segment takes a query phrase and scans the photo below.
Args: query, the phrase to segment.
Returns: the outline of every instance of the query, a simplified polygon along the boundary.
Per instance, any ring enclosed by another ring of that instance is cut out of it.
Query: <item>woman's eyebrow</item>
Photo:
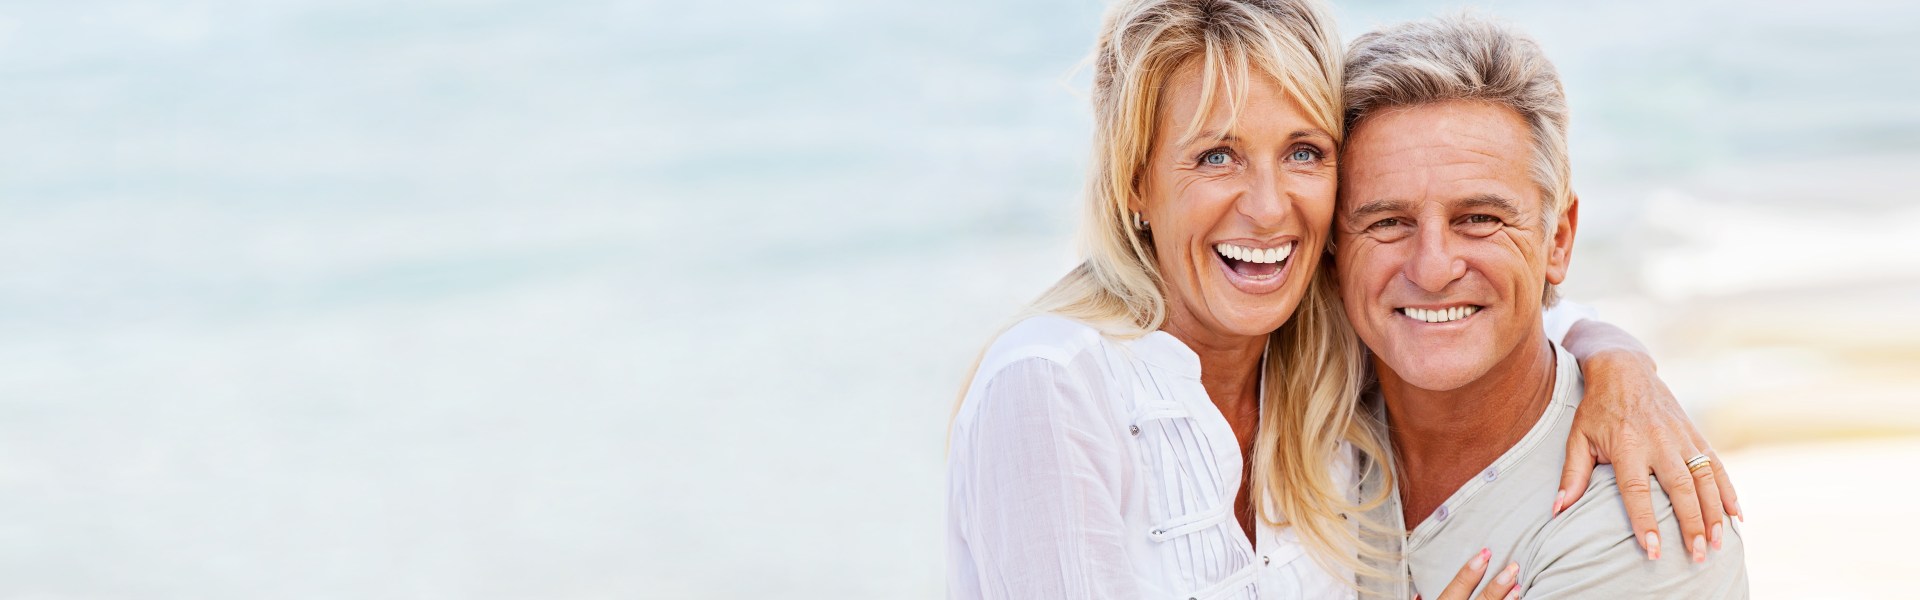
[[[1218,130],[1204,130],[1182,138],[1178,142],[1177,146],[1184,147],[1201,141],[1235,143],[1239,141],[1239,138],[1229,133]]]
[[[1331,135],[1324,131],[1319,129],[1303,129],[1292,132],[1288,137],[1289,141],[1313,137],[1331,139]]]
[[[1183,147],[1201,141],[1235,143],[1239,142],[1240,138],[1230,133],[1210,129],[1198,132],[1180,139],[1176,145]],[[1301,129],[1291,132],[1287,137],[1288,142],[1306,138],[1313,138],[1332,139],[1331,135],[1324,131],[1317,129]]]

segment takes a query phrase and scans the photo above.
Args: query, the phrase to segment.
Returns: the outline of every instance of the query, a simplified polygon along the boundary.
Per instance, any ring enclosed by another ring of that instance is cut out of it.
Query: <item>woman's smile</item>
[[[1215,258],[1220,264],[1223,275],[1234,288],[1248,294],[1267,294],[1279,289],[1286,281],[1293,251],[1298,245],[1298,240],[1287,240],[1282,242],[1261,244],[1220,242],[1213,246]]]

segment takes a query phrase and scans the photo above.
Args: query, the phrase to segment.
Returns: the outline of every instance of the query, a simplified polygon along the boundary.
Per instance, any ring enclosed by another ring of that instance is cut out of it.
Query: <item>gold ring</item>
[[[1713,461],[1705,454],[1701,454],[1687,461],[1686,465],[1690,472],[1696,472],[1701,469],[1710,467]]]

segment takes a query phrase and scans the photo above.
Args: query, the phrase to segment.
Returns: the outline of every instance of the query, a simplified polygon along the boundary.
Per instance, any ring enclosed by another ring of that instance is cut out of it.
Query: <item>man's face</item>
[[[1426,390],[1449,391],[1479,379],[1539,331],[1543,288],[1563,280],[1569,260],[1577,212],[1573,206],[1546,231],[1542,211],[1551,209],[1530,174],[1532,151],[1528,126],[1518,113],[1504,106],[1472,101],[1450,101],[1407,108],[1386,109],[1362,120],[1349,135],[1343,158],[1335,222],[1336,260],[1343,302],[1358,334],[1374,352],[1376,363],[1410,384]]]

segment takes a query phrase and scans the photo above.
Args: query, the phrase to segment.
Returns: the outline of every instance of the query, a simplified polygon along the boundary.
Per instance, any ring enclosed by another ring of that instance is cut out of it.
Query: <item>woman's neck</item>
[[[1213,332],[1182,316],[1170,315],[1162,329],[1183,343],[1198,356],[1201,367],[1201,379],[1210,399],[1240,432],[1238,417],[1250,414],[1257,419],[1258,411],[1261,356],[1266,346],[1266,336],[1242,336]]]

